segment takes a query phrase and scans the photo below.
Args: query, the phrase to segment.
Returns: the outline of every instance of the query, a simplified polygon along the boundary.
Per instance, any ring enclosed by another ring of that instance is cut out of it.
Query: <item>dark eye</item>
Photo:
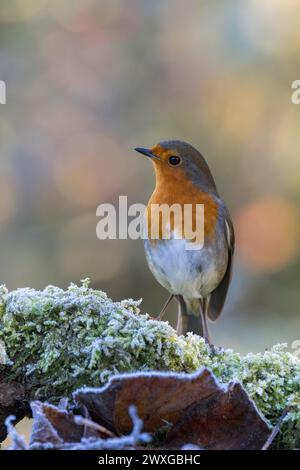
[[[180,157],[176,156],[171,156],[170,155],[169,160],[170,165],[174,166],[178,165],[181,161]]]

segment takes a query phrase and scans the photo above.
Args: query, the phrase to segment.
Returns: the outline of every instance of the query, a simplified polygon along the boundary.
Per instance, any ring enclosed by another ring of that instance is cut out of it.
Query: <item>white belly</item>
[[[211,292],[215,289],[225,274],[227,264],[227,260],[222,261],[222,266],[220,266],[219,260],[214,246],[210,248],[205,247],[199,250],[186,250],[186,244],[185,240],[172,239],[170,240],[159,240],[154,246],[147,239],[145,242],[145,249],[149,267],[159,283],[172,293],[176,295],[181,295],[187,299],[195,299],[207,296]]]

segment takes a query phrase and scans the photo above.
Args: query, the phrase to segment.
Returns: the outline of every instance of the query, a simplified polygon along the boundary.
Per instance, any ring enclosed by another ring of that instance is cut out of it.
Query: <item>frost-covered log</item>
[[[276,346],[263,353],[242,356],[230,350],[211,350],[200,337],[189,333],[186,337],[178,337],[173,328],[166,322],[158,322],[146,314],[141,314],[139,310],[140,301],[127,300],[113,303],[103,292],[90,289],[87,280],[80,286],[72,285],[65,291],[57,287],[49,286],[42,291],[27,288],[9,292],[2,286],[0,292],[0,416],[1,438],[5,437],[4,419],[10,414],[16,415],[17,419],[30,415],[29,401],[39,400],[57,403],[62,397],[71,396],[72,391],[83,386],[97,386],[105,384],[109,377],[118,373],[136,371],[159,370],[193,372],[204,366],[212,370],[220,382],[227,383],[233,380],[241,382],[262,413],[274,424],[287,406],[292,406],[286,416],[277,445],[288,448],[300,447],[300,360],[286,351],[284,346]]]

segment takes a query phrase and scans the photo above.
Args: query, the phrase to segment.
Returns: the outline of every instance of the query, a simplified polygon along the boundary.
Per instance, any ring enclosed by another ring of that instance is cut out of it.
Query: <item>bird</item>
[[[150,148],[136,147],[135,151],[149,158],[153,164],[157,183],[146,208],[144,247],[148,266],[156,279],[170,294],[157,319],[162,319],[169,304],[174,297],[178,303],[177,334],[182,335],[191,332],[204,337],[207,343],[212,344],[207,320],[215,322],[221,314],[231,280],[235,240],[233,224],[226,204],[223,199],[219,196],[215,182],[206,160],[200,152],[190,144],[180,140],[165,140]],[[196,237],[187,239],[184,229],[185,219],[179,222],[183,225],[179,227],[175,215],[171,213],[169,222],[165,223],[161,218],[155,222],[151,217],[153,208],[165,205],[170,208],[174,204],[192,207],[192,227],[196,228],[196,205],[204,206],[204,216],[202,244]],[[151,230],[156,225],[155,237]],[[177,236],[178,229],[183,236]]]

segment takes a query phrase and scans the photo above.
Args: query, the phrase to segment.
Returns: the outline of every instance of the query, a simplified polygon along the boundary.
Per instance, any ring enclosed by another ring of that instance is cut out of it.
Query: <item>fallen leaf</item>
[[[138,415],[143,421],[145,431],[154,433],[167,423],[172,426],[166,437],[166,445],[175,448],[179,448],[185,444],[191,444],[208,449],[260,449],[270,434],[271,430],[267,422],[259,412],[240,383],[232,383],[226,386],[220,385],[213,374],[209,369],[204,368],[195,374],[159,373],[161,372],[127,374],[116,376],[111,379],[105,387],[98,389],[83,388],[74,393],[74,399],[76,403],[85,406],[93,421],[103,425],[115,433],[127,434],[131,428],[131,421],[128,414],[128,406],[133,405],[137,406]]]
[[[218,391],[212,396],[193,405],[186,409],[182,417],[168,433],[165,443],[174,448],[179,448],[187,442],[211,450],[232,450],[230,449],[249,450],[260,449],[269,435],[271,431],[267,423],[259,414],[254,404],[249,398],[246,392],[239,383],[233,383],[228,385],[227,389]]]
[[[149,434],[142,432],[143,422],[139,418],[134,406],[130,407],[129,412],[132,422],[132,428],[129,435],[118,437],[114,435],[88,418],[57,407],[46,403],[36,401],[31,403],[33,415],[33,426],[28,447],[23,437],[18,434],[12,424],[14,417],[10,417],[5,421],[12,441],[12,445],[11,449],[16,450],[107,450],[138,449],[139,444],[145,444],[151,442],[151,437]]]
[[[60,444],[68,442],[80,442],[82,438],[93,437],[99,437],[100,433],[91,427],[76,423],[76,417],[72,412],[62,409],[50,404],[37,401],[31,403],[33,418],[34,419],[32,429],[30,440],[30,444],[37,443],[37,442],[42,443]]]
[[[73,394],[75,402],[81,405],[85,405],[90,415],[94,421],[101,423],[113,431],[124,434],[131,430],[131,422],[128,412],[128,407],[133,404],[137,407],[138,415],[143,419],[144,429],[150,432],[155,432],[167,422],[174,423],[181,417],[184,410],[191,405],[205,399],[219,390],[216,380],[208,369],[203,369],[199,374],[192,374],[160,373],[159,372],[126,374],[113,377],[104,388],[96,389],[82,388]]]

